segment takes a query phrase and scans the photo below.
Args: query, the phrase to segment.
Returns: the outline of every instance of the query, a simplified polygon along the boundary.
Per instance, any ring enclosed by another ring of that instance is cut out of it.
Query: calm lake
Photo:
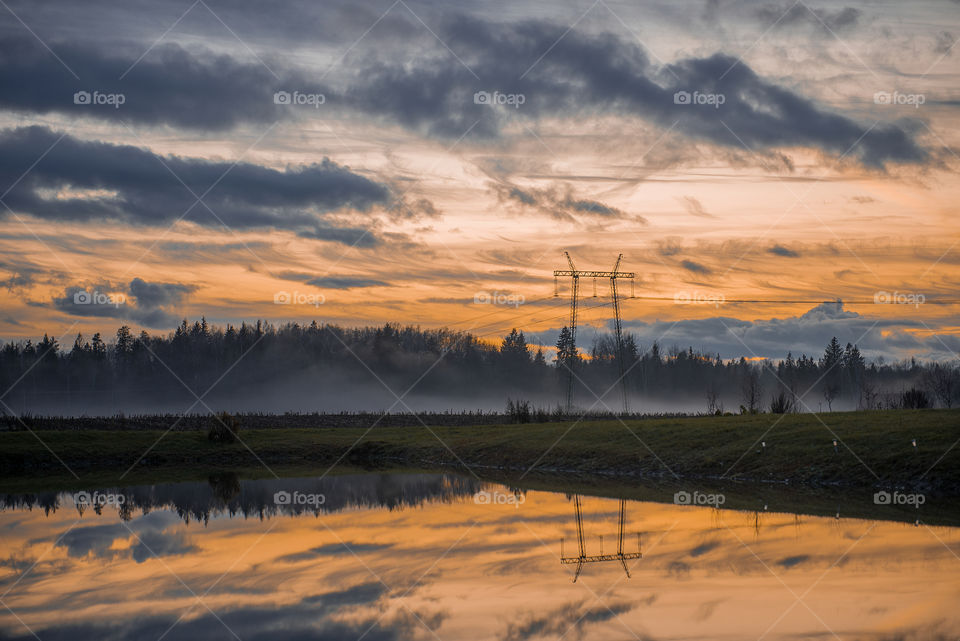
[[[465,639],[845,639],[959,639],[960,628],[960,529],[922,524],[804,516],[596,498],[535,491],[524,492],[447,474],[365,474],[246,482],[227,475],[202,483],[183,483],[98,491],[2,496],[0,574],[0,637],[6,639],[81,640],[280,639],[430,639],[446,641]],[[576,514],[579,506],[585,562],[575,583],[580,551]]]

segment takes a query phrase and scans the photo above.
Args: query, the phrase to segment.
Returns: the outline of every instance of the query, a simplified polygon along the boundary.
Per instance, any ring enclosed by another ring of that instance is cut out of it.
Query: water
[[[960,529],[907,523],[747,512],[646,502],[624,502],[624,555],[642,550],[642,557],[625,560],[630,578],[618,560],[585,564],[575,584],[576,563],[561,564],[560,555],[579,557],[575,516],[576,497],[547,492],[520,492],[458,476],[372,474],[277,481],[240,481],[228,475],[203,483],[184,483],[126,489],[122,500],[110,492],[94,495],[80,511],[72,494],[5,496],[0,521],[4,548],[0,558],[0,638],[49,640],[312,639],[497,639],[507,641],[527,639],[960,639]],[[580,496],[586,556],[609,555],[617,554],[620,501]]]

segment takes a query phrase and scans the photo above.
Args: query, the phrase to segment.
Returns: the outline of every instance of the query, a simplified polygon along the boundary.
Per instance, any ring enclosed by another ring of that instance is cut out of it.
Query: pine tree
[[[559,369],[565,366],[571,366],[576,357],[576,350],[570,330],[565,325],[561,330],[556,344],[557,350],[556,364]]]

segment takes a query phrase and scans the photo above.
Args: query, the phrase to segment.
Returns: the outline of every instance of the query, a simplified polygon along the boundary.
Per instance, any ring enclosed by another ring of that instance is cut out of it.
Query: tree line
[[[215,388],[222,398],[230,389],[245,396],[279,394],[284,390],[348,390],[361,383],[383,392],[388,399],[410,389],[442,399],[499,398],[502,408],[508,397],[547,406],[560,402],[570,370],[575,374],[577,405],[595,410],[616,409],[620,392],[617,342],[611,334],[598,334],[586,350],[572,345],[568,328],[562,328],[555,351],[529,344],[523,332],[515,329],[494,344],[466,332],[395,325],[349,328],[320,323],[272,325],[263,321],[220,327],[203,320],[185,321],[167,335],[136,334],[125,324],[106,340],[99,332],[88,338],[79,333],[68,347],[45,334],[41,340],[8,341],[0,349],[0,390],[9,390],[1,400],[12,412],[42,414],[86,413],[84,399],[100,399],[100,407],[157,407],[189,402]],[[654,343],[644,346],[629,332],[622,341],[628,393],[635,398],[675,401],[690,411],[727,412],[812,411],[836,409],[952,406],[958,399],[960,373],[957,363],[866,361],[857,346],[832,338],[821,355],[796,357],[789,351],[782,360],[721,359],[720,355]]]

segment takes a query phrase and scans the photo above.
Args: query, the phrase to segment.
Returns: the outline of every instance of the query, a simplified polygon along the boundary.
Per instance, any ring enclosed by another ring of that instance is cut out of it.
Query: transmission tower
[[[561,537],[561,553],[560,558],[561,564],[576,564],[577,566],[573,582],[577,581],[581,573],[583,564],[616,561],[620,561],[627,577],[630,578],[630,573],[625,560],[642,559],[640,533],[637,531],[637,552],[624,552],[623,546],[625,518],[625,500],[621,498],[619,508],[618,545],[616,554],[604,554],[602,535],[600,539],[600,555],[587,555],[584,540],[581,500],[579,495],[574,495],[574,502],[579,552],[578,556],[565,556],[564,551],[564,539]]]
[[[579,278],[584,277],[594,279],[594,296],[596,296],[596,278],[609,278],[615,321],[616,345],[624,412],[629,413],[629,407],[626,383],[620,307],[617,286],[617,279],[629,278],[633,288],[635,272],[620,272],[619,268],[622,258],[622,252],[618,257],[612,271],[577,270],[568,252],[564,251],[570,270],[554,270],[555,286],[555,295],[558,295],[557,286],[557,278],[563,276],[571,278],[570,324],[570,353],[575,356],[576,352],[576,338],[579,288]],[[566,404],[568,414],[573,411],[574,374],[573,369],[575,359],[567,363],[568,374],[567,379]]]

